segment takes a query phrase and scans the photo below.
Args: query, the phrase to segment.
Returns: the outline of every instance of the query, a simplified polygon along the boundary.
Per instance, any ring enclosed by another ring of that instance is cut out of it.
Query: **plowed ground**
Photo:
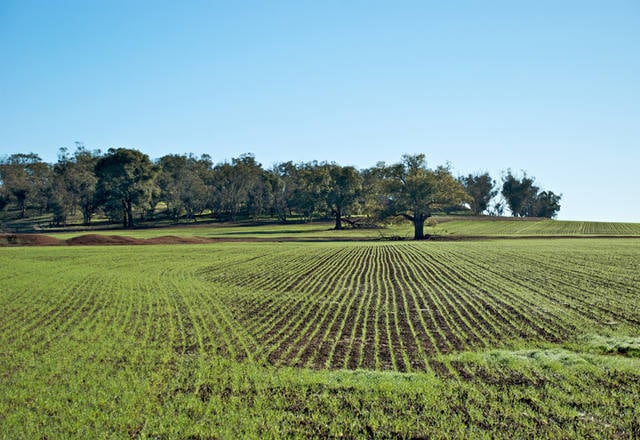
[[[210,282],[228,286],[234,295],[225,299],[226,306],[255,342],[257,349],[252,355],[271,364],[323,368],[364,368],[406,371],[442,369],[436,359],[439,354],[512,345],[525,341],[557,343],[597,329],[610,330],[613,326],[639,328],[640,279],[637,262],[630,262],[624,254],[594,253],[603,242],[578,246],[548,244],[541,254],[539,245],[475,243],[366,244],[346,246],[316,246],[281,248],[280,252],[256,253],[230,266],[213,265],[200,269],[197,274]]]
[[[640,397],[640,247],[637,239],[551,240],[395,243],[225,243],[191,245],[6,247],[0,250],[0,438],[16,438],[320,438],[639,438],[640,426],[637,401]]]

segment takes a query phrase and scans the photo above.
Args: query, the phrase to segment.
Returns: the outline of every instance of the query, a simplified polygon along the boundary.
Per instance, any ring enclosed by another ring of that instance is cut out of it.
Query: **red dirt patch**
[[[161,236],[147,239],[144,241],[148,244],[195,244],[210,243],[214,241],[214,240],[208,238],[198,237],[190,237],[168,236]]]
[[[67,245],[162,245],[185,244],[205,244],[222,240],[217,239],[197,237],[164,236],[145,239],[129,237],[127,236],[109,235],[87,234],[66,240]]]
[[[263,241],[270,241],[266,239],[242,238],[216,238],[167,236],[155,237],[147,239],[116,235],[86,234],[63,240],[40,234],[0,234],[0,247],[15,246],[42,246],[61,245],[80,246],[103,245],[162,245],[185,244],[202,244],[218,242]]]
[[[13,246],[41,246],[60,245],[64,245],[65,242],[56,238],[45,235],[37,234],[0,234],[0,247]]]
[[[130,237],[123,236],[109,235],[89,234],[75,237],[66,240],[67,245],[121,245],[142,244],[143,240],[137,239]]]

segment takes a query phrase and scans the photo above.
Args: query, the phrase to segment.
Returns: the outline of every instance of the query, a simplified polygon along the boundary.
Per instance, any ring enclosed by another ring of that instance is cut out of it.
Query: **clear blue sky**
[[[362,167],[398,161],[402,153],[425,152],[430,166],[450,162],[456,175],[487,170],[498,180],[503,169],[526,170],[543,188],[564,194],[559,219],[640,221],[640,3],[636,1],[347,1],[104,1],[0,1],[0,155],[36,151],[45,161],[55,162],[59,146],[74,147],[74,141],[83,141],[88,148],[135,147],[155,158],[170,153],[209,153],[216,163],[251,151],[266,168],[279,161],[327,160]]]

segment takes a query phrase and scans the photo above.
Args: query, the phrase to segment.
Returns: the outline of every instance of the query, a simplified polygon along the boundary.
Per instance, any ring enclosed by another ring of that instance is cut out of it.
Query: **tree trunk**
[[[414,240],[420,240],[424,239],[424,224],[427,217],[423,214],[419,214],[415,215],[413,220],[414,226]]]
[[[82,206],[81,211],[82,209],[83,219],[83,225],[88,226],[90,225],[91,217],[91,210],[90,208],[86,206]]]
[[[338,208],[334,211],[335,215],[335,230],[342,230],[341,214],[341,210]]]
[[[127,201],[126,206],[126,213],[127,223],[125,227],[129,228],[133,228],[134,226],[134,222],[132,210],[132,203],[131,201]]]

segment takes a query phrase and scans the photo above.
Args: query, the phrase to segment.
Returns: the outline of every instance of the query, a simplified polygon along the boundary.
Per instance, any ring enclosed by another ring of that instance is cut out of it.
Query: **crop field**
[[[333,231],[333,223],[322,223],[292,224],[282,225],[278,223],[254,226],[219,223],[202,223],[196,224],[186,224],[163,227],[128,230],[118,230],[116,234],[136,238],[146,239],[161,236],[168,236],[190,237],[195,236],[207,238],[246,238],[250,239],[261,238],[269,238],[267,239],[294,237],[298,239],[304,239],[316,237],[326,237],[333,238],[344,231],[358,238],[380,235],[368,230]],[[66,239],[81,236],[88,232],[80,230],[71,232],[54,233],[49,235],[62,239]],[[91,234],[114,235],[114,230],[92,230]],[[403,233],[407,228],[402,228]]]
[[[477,236],[640,236],[640,223],[591,222],[585,221],[534,220],[530,219],[512,219],[504,218],[494,219],[487,217],[480,221],[475,218],[467,220],[455,220],[447,221],[451,218],[446,218],[439,224],[428,230],[433,234],[445,234]]]
[[[206,222],[129,230],[118,230],[117,235],[141,239],[152,239],[165,236],[186,238],[193,237],[221,240],[252,240],[311,241],[370,240],[409,239],[413,237],[413,226],[408,222],[399,221],[393,224],[387,224],[379,229],[348,229],[337,231],[333,229],[334,224],[330,222],[317,222],[305,224],[276,224],[252,225],[213,223]],[[640,223],[620,223],[517,219],[503,218],[495,219],[488,217],[479,219],[474,217],[462,220],[458,217],[435,217],[436,226],[425,227],[425,233],[445,237],[450,236],[454,238],[458,236],[473,237],[528,237],[633,236],[640,236]],[[65,240],[80,237],[88,233],[107,236],[117,234],[112,230],[95,229],[89,231],[81,230],[46,234],[58,239]]]
[[[640,299],[640,242],[633,238],[429,242],[227,243],[190,245],[0,248],[0,420],[0,438],[123,438],[342,437],[352,438],[567,437],[638,438],[640,429]]]
[[[503,244],[427,244],[291,247],[276,249],[265,247],[251,254],[242,252],[240,261],[203,267],[197,274],[208,281],[228,287],[235,294],[225,304],[256,342],[258,347],[246,347],[260,359],[271,363],[316,368],[366,368],[402,371],[429,370],[434,355],[455,351],[483,349],[520,341],[560,342],[579,332],[621,326],[637,329],[640,325],[639,278],[637,259],[632,258],[638,242],[630,242],[629,254],[619,250],[600,264],[588,262],[595,248],[590,242],[585,247],[536,243],[532,246]]]

